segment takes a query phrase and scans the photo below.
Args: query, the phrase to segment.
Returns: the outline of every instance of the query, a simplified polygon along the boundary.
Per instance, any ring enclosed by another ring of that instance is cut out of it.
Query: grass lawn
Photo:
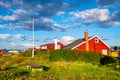
[[[49,60],[49,56],[35,56],[35,58],[29,57],[25,57],[18,54],[12,54],[14,55],[2,56],[0,58],[0,79],[3,80],[35,80],[120,80],[120,69],[116,69],[113,67],[109,67],[105,65],[104,66],[102,65],[89,63],[85,62],[73,61],[64,62],[66,61],[50,62]],[[44,66],[43,71],[32,71],[31,69],[27,69],[27,64],[29,64],[30,63],[34,63],[38,65],[42,65]]]

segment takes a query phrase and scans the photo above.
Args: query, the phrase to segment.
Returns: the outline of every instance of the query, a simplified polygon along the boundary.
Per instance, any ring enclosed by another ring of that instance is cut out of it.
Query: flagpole
[[[32,53],[32,57],[34,57],[34,18],[32,21],[33,25],[32,23],[33,28],[32,26],[33,30],[32,28],[33,31],[32,32],[32,39],[33,37],[32,41],[33,39],[33,44]]]

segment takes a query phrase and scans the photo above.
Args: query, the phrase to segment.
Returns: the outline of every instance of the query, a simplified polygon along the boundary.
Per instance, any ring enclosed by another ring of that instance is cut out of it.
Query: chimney
[[[54,39],[54,43],[55,47],[54,45],[55,50],[58,49],[57,46],[57,39]]]
[[[85,45],[85,51],[89,51],[89,47],[88,36],[88,32],[84,32],[84,37],[86,42]]]

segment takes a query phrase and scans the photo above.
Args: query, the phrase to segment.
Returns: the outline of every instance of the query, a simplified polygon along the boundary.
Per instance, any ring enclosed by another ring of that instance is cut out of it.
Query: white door
[[[107,55],[107,51],[108,50],[104,49],[102,50],[102,54]]]

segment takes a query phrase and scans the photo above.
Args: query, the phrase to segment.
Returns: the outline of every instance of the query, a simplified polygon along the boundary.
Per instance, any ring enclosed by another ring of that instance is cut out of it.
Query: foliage
[[[49,57],[51,51],[47,50],[49,51],[44,51],[36,50],[35,52],[35,56],[38,57],[42,57],[40,56],[45,57]]]
[[[104,65],[112,63],[116,63],[117,62],[117,58],[115,58],[108,56],[106,56],[102,58],[101,57],[100,64]]]
[[[32,56],[32,51],[33,50],[30,49],[26,50],[26,51],[21,53],[21,55],[25,57],[29,57]]]
[[[57,66],[54,62],[54,64],[52,64],[51,69],[47,72],[43,73],[45,74],[39,74],[41,75],[37,78],[40,78],[42,80],[118,80],[120,79],[119,76],[120,76],[119,72],[114,71],[107,67],[104,67],[94,66],[88,63],[80,62],[81,63],[77,62],[71,62],[70,65],[67,65],[63,67],[62,67],[58,65],[62,64],[61,62],[57,62]],[[67,61],[66,65],[68,63]]]
[[[23,68],[22,69],[18,67],[6,67],[6,69],[5,70],[1,70],[0,73],[0,79],[3,80],[16,80],[17,78],[22,79],[24,75],[25,76],[28,76],[29,75],[29,71]]]
[[[118,56],[120,59],[120,48],[118,51]]]
[[[99,63],[100,62],[100,58],[104,56],[97,53],[93,52],[79,51],[66,49],[61,49],[63,50],[56,50],[50,53],[50,58],[49,56],[50,61],[54,62],[57,61],[75,61],[86,62],[95,63]]]
[[[40,56],[45,57],[49,57],[51,51],[44,51],[36,50],[34,53],[35,57],[42,57]],[[30,49],[26,50],[26,51],[21,53],[20,55],[26,57],[31,57],[32,55],[32,51],[33,50]]]
[[[77,56],[77,51],[75,55],[74,52],[75,51],[69,50],[65,49],[67,50],[64,49],[62,50],[56,50],[50,53],[50,61],[76,61],[77,59],[76,54]]]

